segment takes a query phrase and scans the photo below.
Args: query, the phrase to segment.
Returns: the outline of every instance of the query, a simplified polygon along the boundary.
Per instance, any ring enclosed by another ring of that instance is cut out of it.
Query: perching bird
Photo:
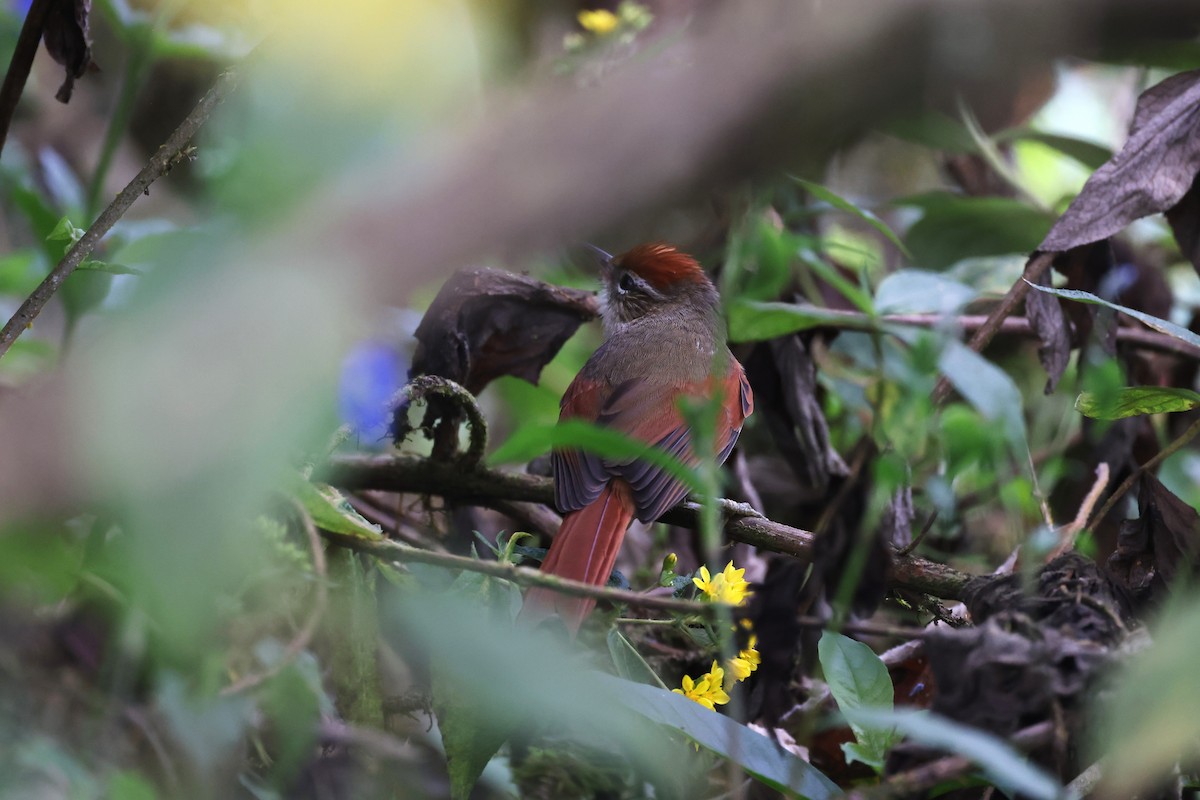
[[[715,392],[722,400],[714,436],[719,462],[727,458],[753,405],[752,394],[743,369],[727,348],[717,291],[695,259],[664,243],[639,245],[616,259],[604,253],[602,305],[606,339],[573,381],[561,401],[560,420],[584,419],[658,446],[691,466],[700,462],[678,404],[680,396],[711,397]],[[660,468],[635,459],[607,459],[578,449],[552,453],[556,504],[565,517],[541,568],[551,574],[596,585],[606,584],[627,529],[634,517],[645,523],[655,520],[686,497],[687,487]],[[593,607],[596,600],[569,596],[536,586],[527,592],[522,617],[536,621],[557,612],[573,634]]]

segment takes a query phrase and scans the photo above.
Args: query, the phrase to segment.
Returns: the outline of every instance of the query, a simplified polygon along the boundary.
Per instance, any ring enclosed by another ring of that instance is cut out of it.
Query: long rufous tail
[[[610,576],[627,529],[635,514],[631,489],[625,481],[617,479],[610,482],[595,501],[577,511],[566,515],[542,565],[542,571],[565,578],[597,585],[604,585]],[[535,624],[555,613],[561,617],[573,635],[596,603],[595,599],[571,596],[541,587],[532,587],[526,594],[521,614],[522,619]]]

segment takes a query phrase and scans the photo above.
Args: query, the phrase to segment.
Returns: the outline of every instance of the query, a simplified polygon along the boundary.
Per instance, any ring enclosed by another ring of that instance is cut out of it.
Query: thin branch
[[[264,671],[247,675],[222,689],[220,695],[232,695],[257,686],[277,674],[309,646],[328,607],[327,567],[323,543],[315,525],[305,509],[297,502],[295,508],[307,536],[313,561],[316,593],[310,613],[304,625],[288,645],[279,659]]]
[[[1011,315],[1029,292],[1031,283],[1035,283],[1051,266],[1057,253],[1053,252],[1036,252],[1027,262],[1024,268],[1022,277],[1015,282],[998,305],[989,315],[968,342],[970,349],[980,354],[1000,330],[1004,320]],[[933,401],[938,404],[945,401],[951,390],[951,386],[947,378],[943,376],[936,385],[933,394]]]
[[[550,479],[528,474],[479,468],[467,471],[459,466],[406,454],[389,455],[344,455],[331,458],[322,480],[351,491],[370,489],[415,494],[438,495],[450,502],[495,508],[506,501],[523,501],[550,505],[553,501],[553,484]],[[786,554],[807,562],[812,558],[813,533],[757,516],[727,516],[723,525],[726,537],[769,551]],[[947,566],[912,556],[896,557],[891,578],[898,585],[943,598],[958,599],[964,586],[971,576]],[[699,504],[686,501],[663,516],[662,522],[695,529],[698,524]]]
[[[20,334],[27,329],[67,278],[91,253],[116,222],[127,212],[137,198],[148,191],[150,184],[168,172],[185,154],[185,148],[216,107],[237,85],[240,77],[237,70],[231,69],[219,76],[215,84],[151,158],[147,164],[97,218],[80,239],[25,301],[0,332],[0,359],[4,356]]]
[[[41,40],[51,0],[33,0],[27,13],[8,67],[0,93],[0,152],[2,152],[14,115],[29,74]]]
[[[397,392],[395,397],[388,404],[390,408],[396,408],[403,399],[412,402],[433,395],[452,401],[467,417],[469,436],[468,450],[460,457],[460,466],[473,467],[480,462],[486,449],[488,432],[487,424],[474,396],[466,389],[450,379],[435,375],[421,375],[414,378]]]

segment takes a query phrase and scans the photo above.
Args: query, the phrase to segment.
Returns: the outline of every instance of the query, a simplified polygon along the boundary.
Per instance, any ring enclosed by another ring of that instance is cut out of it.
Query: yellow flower
[[[586,30],[599,36],[607,35],[617,28],[620,23],[619,17],[610,11],[602,9],[595,10],[581,10],[577,16],[579,24]]]
[[[751,635],[747,648],[739,651],[738,655],[730,659],[727,663],[727,668],[731,675],[726,682],[726,688],[730,687],[735,683],[743,681],[758,668],[761,663],[761,656],[755,648],[757,641],[757,636]]]
[[[715,710],[715,705],[728,703],[731,699],[724,689],[724,671],[714,659],[709,672],[694,681],[690,676],[684,676],[681,689],[671,690],[688,698],[711,710]]]
[[[699,575],[693,578],[694,583],[704,595],[703,599],[713,602],[719,602],[737,606],[745,602],[750,594],[748,590],[749,584],[744,578],[745,569],[735,569],[730,561],[723,571],[715,576],[710,575],[708,568],[703,565],[699,571]]]

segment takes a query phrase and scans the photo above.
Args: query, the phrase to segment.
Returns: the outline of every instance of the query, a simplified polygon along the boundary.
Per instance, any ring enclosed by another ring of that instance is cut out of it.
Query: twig
[[[1074,547],[1078,535],[1085,527],[1093,509],[1109,483],[1109,465],[1105,462],[1100,462],[1095,469],[1096,480],[1084,499],[1074,520],[1066,525],[1059,529],[1059,544],[1047,556],[1044,562],[1048,563]]]
[[[309,646],[324,615],[328,604],[327,568],[323,543],[314,523],[302,506],[297,502],[295,508],[308,539],[313,561],[316,593],[310,613],[304,625],[287,646],[279,659],[264,671],[247,675],[222,689],[220,694],[224,696],[241,692],[257,686],[277,674]]]
[[[401,388],[389,404],[393,408],[397,406],[400,400],[406,400],[410,402],[433,395],[451,400],[466,414],[469,433],[469,441],[468,450],[460,458],[461,466],[474,467],[480,462],[486,449],[488,430],[486,421],[481,412],[473,395],[463,387],[453,381],[443,377],[434,375],[419,375]]]
[[[938,510],[934,509],[927,518],[922,528],[916,537],[908,544],[897,551],[897,555],[902,557],[911,554],[919,545],[931,530],[938,517]]]
[[[487,469],[464,470],[459,466],[407,454],[385,455],[341,455],[330,459],[321,480],[351,491],[373,489],[403,493],[437,495],[448,501],[494,508],[502,501],[522,501],[550,504],[553,499],[553,484],[550,479],[528,474]],[[811,532],[791,527],[763,517],[743,516],[725,520],[724,529],[726,537],[769,551],[789,555],[804,561],[811,561],[813,537]],[[891,578],[898,585],[943,598],[958,599],[964,586],[971,576],[945,565],[912,556],[896,557]],[[686,502],[668,512],[661,521],[694,529],[698,523],[699,504]]]
[[[0,87],[0,152],[2,152],[13,118],[41,40],[46,19],[51,0],[33,0],[27,13],[9,64],[3,83]]]
[[[376,539],[321,530],[321,535],[334,544],[388,561],[424,563],[454,569],[459,569],[505,579],[522,586],[543,586],[571,596],[594,598],[649,609],[710,617],[716,610],[718,605],[640,593],[635,591],[598,586],[560,578],[534,569],[496,561],[485,561],[468,557],[430,551],[382,538]]]
[[[21,306],[0,332],[0,359],[4,356],[22,331],[29,327],[47,303],[71,273],[90,255],[100,241],[140,196],[148,191],[149,186],[177,163],[186,146],[209,117],[216,106],[237,86],[240,77],[237,69],[230,69],[220,75],[214,85],[151,158],[147,164],[107,207]]]
[[[1133,471],[1112,494],[1093,518],[1092,526],[1100,524],[1110,512],[1115,505],[1142,475],[1155,467],[1194,438],[1200,431],[1200,419],[1190,425],[1182,434],[1156,455]]]
[[[1005,319],[1011,315],[1030,290],[1030,283],[1036,282],[1051,266],[1057,253],[1053,252],[1036,252],[1027,262],[1024,268],[1022,277],[1015,282],[996,308],[992,311],[968,342],[970,349],[980,354],[999,331]],[[932,396],[935,404],[941,404],[949,395],[952,386],[944,375],[938,380]]]

